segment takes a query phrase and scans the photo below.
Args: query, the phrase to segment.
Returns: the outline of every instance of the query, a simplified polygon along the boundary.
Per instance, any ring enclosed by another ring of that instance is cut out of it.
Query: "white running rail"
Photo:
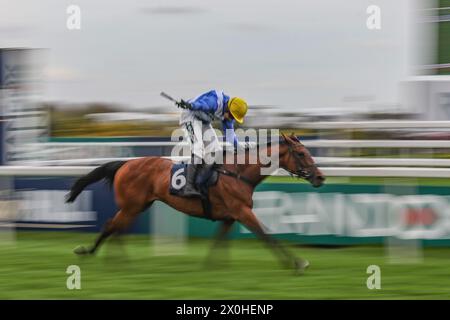
[[[388,167],[369,167],[365,168],[343,167],[326,167],[321,169],[325,175],[331,177],[408,177],[415,178],[419,177],[440,178],[450,178],[450,168],[410,168]],[[95,166],[62,166],[56,167],[34,166],[0,166],[0,176],[44,177],[77,176],[81,176],[86,174],[97,167]],[[285,170],[280,169],[272,175],[279,176],[287,176],[288,174]]]

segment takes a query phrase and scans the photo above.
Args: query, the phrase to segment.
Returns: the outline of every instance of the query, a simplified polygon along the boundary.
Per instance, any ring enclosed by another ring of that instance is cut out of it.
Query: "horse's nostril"
[[[317,180],[321,181],[319,182],[323,182],[327,179],[323,176],[317,176]]]

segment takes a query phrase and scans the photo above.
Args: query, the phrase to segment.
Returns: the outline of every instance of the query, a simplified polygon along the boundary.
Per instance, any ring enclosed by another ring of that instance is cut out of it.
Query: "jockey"
[[[218,90],[211,90],[193,99],[187,101],[181,100],[177,105],[185,109],[181,114],[180,123],[185,130],[189,138],[191,146],[191,163],[194,164],[188,167],[186,175],[186,185],[184,191],[184,196],[199,196],[200,194],[196,189],[195,182],[196,174],[203,163],[204,155],[212,153],[220,150],[219,140],[210,122],[216,119],[221,120],[222,124],[222,129],[228,143],[232,143],[236,151],[238,145],[238,141],[234,129],[234,120],[242,124],[248,109],[247,103],[242,99],[238,97],[231,97]],[[206,131],[208,132],[209,138],[204,140]],[[205,146],[206,142],[209,145]]]

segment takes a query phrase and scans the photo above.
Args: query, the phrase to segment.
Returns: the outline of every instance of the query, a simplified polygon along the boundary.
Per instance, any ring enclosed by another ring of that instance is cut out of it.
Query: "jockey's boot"
[[[184,189],[183,196],[188,197],[192,197],[201,196],[201,194],[197,189],[195,183],[196,176],[200,169],[202,165],[202,163],[198,164],[193,163],[187,166],[186,181],[186,185]]]

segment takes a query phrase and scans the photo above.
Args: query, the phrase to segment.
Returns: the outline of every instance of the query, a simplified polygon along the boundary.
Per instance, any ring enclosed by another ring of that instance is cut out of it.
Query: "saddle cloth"
[[[169,190],[170,194],[174,195],[183,196],[184,187],[186,186],[186,178],[187,166],[192,164],[181,163],[173,164],[171,171],[171,174],[169,186]],[[195,183],[197,188],[202,195],[202,198],[208,199],[208,188],[216,184],[218,179],[218,172],[214,170],[215,166],[203,166],[197,174]]]

